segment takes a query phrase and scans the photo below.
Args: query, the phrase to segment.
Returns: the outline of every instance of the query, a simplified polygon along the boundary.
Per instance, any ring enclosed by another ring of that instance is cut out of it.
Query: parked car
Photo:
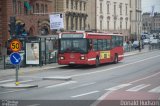
[[[143,41],[144,45],[149,44],[150,40],[151,39],[144,39]]]
[[[134,41],[133,43],[133,47],[134,49],[138,49],[139,47],[139,41]]]
[[[19,53],[21,57],[21,59],[20,66],[23,67],[25,66],[24,55],[25,55],[24,51],[20,51]],[[13,65],[12,64],[10,60],[10,56],[7,56],[5,60],[6,67],[7,66],[15,66]]]

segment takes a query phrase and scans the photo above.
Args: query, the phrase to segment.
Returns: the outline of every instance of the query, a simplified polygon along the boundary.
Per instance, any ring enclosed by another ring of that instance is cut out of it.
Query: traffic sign
[[[19,53],[12,53],[10,56],[10,60],[12,64],[17,65],[21,62],[21,57]]]
[[[10,45],[10,49],[14,52],[19,52],[21,50],[22,46],[21,42],[17,39],[15,39],[11,41]]]

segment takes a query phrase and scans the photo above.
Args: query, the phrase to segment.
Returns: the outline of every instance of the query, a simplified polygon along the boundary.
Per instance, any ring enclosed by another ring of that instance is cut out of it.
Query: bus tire
[[[118,54],[115,54],[114,58],[114,62],[112,63],[117,64],[119,62],[118,58]]]
[[[95,67],[98,67],[100,64],[99,58],[97,56],[96,61]]]

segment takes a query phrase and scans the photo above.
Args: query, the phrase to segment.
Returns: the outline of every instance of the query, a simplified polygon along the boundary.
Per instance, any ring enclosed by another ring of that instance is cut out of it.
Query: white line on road
[[[69,81],[71,82],[67,82],[59,84],[48,86],[44,88],[51,88],[58,87],[71,84],[76,83],[78,82],[75,81]]]
[[[111,91],[115,91],[128,86],[133,85],[131,84],[122,84],[111,88],[105,89]]]
[[[31,105],[26,105],[29,106],[39,106],[41,104],[33,104]]]
[[[105,97],[112,93],[114,91],[108,91],[108,92],[104,94],[104,95],[99,98],[97,99],[99,100],[97,100],[92,104],[89,106],[98,106],[99,103],[103,100],[105,100]]]
[[[131,63],[130,63],[123,65],[111,68],[104,70],[96,71],[88,73],[81,74],[71,75],[71,77],[77,77],[89,75],[94,74],[100,73],[108,71],[115,69],[117,69],[131,65],[135,64],[146,61],[147,60],[153,59],[159,57],[160,57],[160,55],[156,55],[158,56],[155,56],[148,58],[138,61]]]
[[[154,93],[160,93],[160,86],[159,86],[155,88],[149,91],[149,92]]]
[[[86,93],[73,96],[70,97],[74,98],[80,97],[84,96],[97,93],[101,91],[93,91],[91,92]]]
[[[134,83],[141,81],[146,79],[151,78],[159,74],[160,74],[160,72],[153,74],[149,76],[139,79],[135,80],[136,81],[127,82],[131,84]]]
[[[91,83],[89,83],[83,84],[75,87],[69,88],[71,89],[75,89],[88,86],[95,84],[97,83],[95,82]]]
[[[125,91],[136,92],[142,90],[142,89],[147,87],[151,85],[150,84],[146,85],[147,84],[142,84],[131,88]]]
[[[5,83],[15,81],[14,79],[9,79],[11,80],[6,80],[0,81],[0,83]]]

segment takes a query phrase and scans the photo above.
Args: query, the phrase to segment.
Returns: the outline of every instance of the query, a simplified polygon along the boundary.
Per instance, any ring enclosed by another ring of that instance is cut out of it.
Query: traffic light
[[[13,35],[15,35],[15,26],[16,28],[15,24],[16,26],[16,21],[15,17],[10,17],[10,21],[8,25],[9,25],[9,30],[11,38]]]
[[[24,23],[17,23],[16,26],[15,30],[17,38],[18,37],[23,36],[24,31],[25,33],[25,27],[24,29],[25,25]]]

